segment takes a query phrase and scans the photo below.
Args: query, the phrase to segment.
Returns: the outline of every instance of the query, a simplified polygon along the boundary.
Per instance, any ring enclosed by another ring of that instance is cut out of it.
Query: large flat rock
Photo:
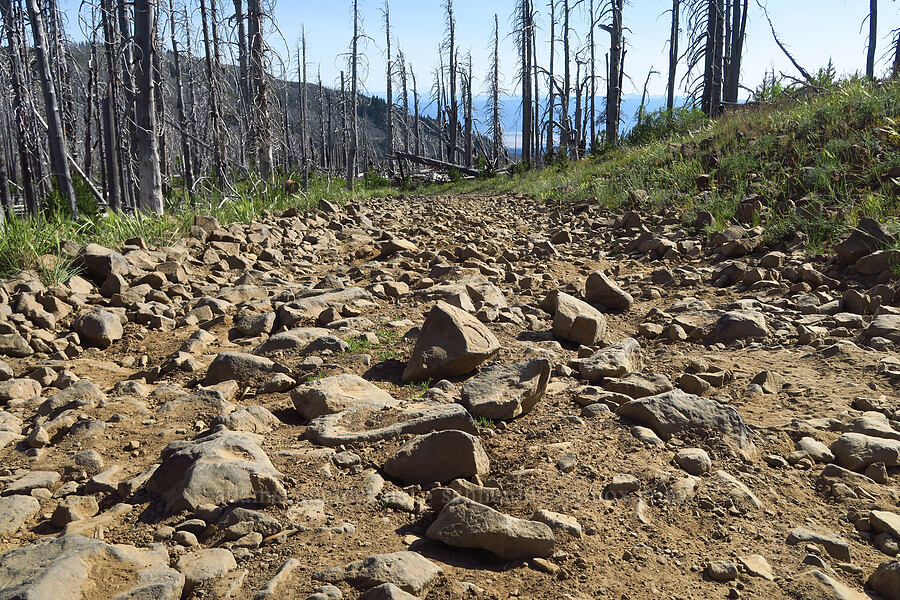
[[[168,553],[163,549],[145,550],[125,545],[113,545],[78,535],[65,535],[12,550],[0,556],[0,600],[94,600],[98,598],[172,600],[180,600],[184,585],[184,576],[170,567]]]
[[[462,386],[460,402],[473,414],[490,419],[511,419],[529,413],[543,396],[550,378],[551,362],[543,357],[509,365],[496,365],[485,368]]]
[[[489,551],[501,558],[512,560],[536,557],[546,557],[552,555],[555,545],[555,538],[549,526],[543,523],[514,518],[470,499],[460,496],[450,501],[441,511],[437,518],[428,528],[426,534],[429,538],[441,541],[449,545],[464,548],[476,548]]]

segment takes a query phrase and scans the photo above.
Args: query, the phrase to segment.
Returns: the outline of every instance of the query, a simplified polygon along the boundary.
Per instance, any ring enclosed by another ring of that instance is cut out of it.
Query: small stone
[[[712,465],[711,459],[703,449],[697,448],[688,448],[679,451],[675,456],[675,462],[685,471],[691,475],[700,476],[709,472]]]
[[[736,579],[738,575],[737,565],[731,561],[726,561],[713,561],[708,564],[706,568],[707,575],[713,580],[719,582],[728,582]]]

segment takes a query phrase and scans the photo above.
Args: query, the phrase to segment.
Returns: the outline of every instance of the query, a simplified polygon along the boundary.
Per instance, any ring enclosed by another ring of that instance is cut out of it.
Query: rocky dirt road
[[[66,248],[78,256],[84,272],[66,285],[46,287],[29,274],[4,282],[0,310],[0,444],[0,599],[123,598],[383,599],[806,598],[900,597],[900,405],[896,387],[900,372],[900,299],[891,283],[893,251],[876,251],[890,235],[868,220],[830,259],[764,248],[760,231],[738,226],[711,236],[684,230],[671,215],[608,214],[595,205],[559,208],[511,197],[411,197],[272,216],[251,225],[225,227],[200,218],[189,237],[170,247],[150,248],[139,238],[114,251],[96,246]]]

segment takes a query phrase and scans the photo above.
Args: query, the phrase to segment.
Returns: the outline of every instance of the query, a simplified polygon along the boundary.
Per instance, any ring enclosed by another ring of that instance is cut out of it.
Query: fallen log
[[[419,164],[444,171],[448,171],[451,169],[457,169],[462,175],[477,176],[481,174],[478,170],[463,166],[439,160],[416,155],[400,151],[394,151],[394,157],[398,160],[405,160],[417,164]]]

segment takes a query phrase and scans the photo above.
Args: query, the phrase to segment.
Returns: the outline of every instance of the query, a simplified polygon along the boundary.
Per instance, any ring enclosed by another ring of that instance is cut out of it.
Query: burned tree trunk
[[[726,103],[736,104],[738,100],[742,62],[743,47],[746,36],[746,29],[748,13],[748,0],[744,0],[742,8],[740,0],[733,0],[732,8],[731,37],[729,48],[728,72],[724,84],[724,91],[723,98]],[[726,20],[729,15],[725,15]]]
[[[213,161],[217,180],[222,181],[224,177],[224,149],[222,115],[218,95],[218,78],[219,66],[216,60],[211,35],[206,0],[200,0],[201,25],[204,45],[206,73],[209,87],[209,101],[210,124],[212,132]]]
[[[163,214],[162,176],[161,178],[155,103],[155,83],[153,73],[153,41],[155,28],[156,6],[154,0],[134,0],[135,18],[134,39],[139,58],[135,75],[137,83],[136,108],[137,125],[136,152],[138,164],[138,205],[140,209],[158,214]]]
[[[667,90],[667,102],[666,107],[669,114],[671,115],[674,109],[675,84],[679,54],[679,36],[680,12],[681,0],[673,0],[672,17],[669,44],[669,64]]]
[[[49,59],[49,51],[44,26],[42,12],[37,0],[27,0],[29,14],[34,42],[37,71],[40,78],[48,127],[48,145],[50,154],[51,168],[56,180],[59,192],[67,202],[73,214],[77,216],[77,200],[68,164],[64,129]]]
[[[498,16],[495,12],[494,18],[495,24],[493,35],[492,44],[493,48],[491,62],[491,78],[490,82],[491,112],[492,156],[492,161],[495,167],[500,165],[501,152],[503,147],[501,118],[500,109],[500,84],[499,80],[500,76],[499,57],[499,23]]]
[[[867,79],[874,80],[875,76],[875,65],[877,41],[877,24],[878,0],[870,0],[869,27],[869,31],[867,51],[866,73]]]
[[[416,80],[414,71],[411,65],[409,67],[409,73],[412,85],[412,90],[414,106],[414,145],[416,155],[421,155],[420,120],[419,117],[419,100],[417,90]]]
[[[256,154],[257,167],[260,177],[265,181],[271,181],[273,176],[273,158],[269,111],[267,75],[266,71],[265,44],[261,25],[262,21],[262,13],[259,0],[249,0],[248,5],[249,56],[252,99],[253,106],[252,115],[252,137]]]
[[[298,53],[298,57],[300,76],[299,82],[300,88],[299,92],[300,110],[300,131],[301,145],[300,158],[302,163],[302,167],[304,180],[304,190],[308,189],[309,161],[308,150],[309,146],[308,119],[307,76],[306,45],[305,27],[301,34],[301,48]]]
[[[346,167],[347,173],[347,190],[353,190],[357,173],[357,160],[359,139],[358,130],[358,112],[357,108],[358,100],[358,69],[359,13],[358,0],[353,0],[353,36],[351,44],[350,66],[351,70],[350,129],[350,136]]]
[[[20,11],[15,8],[10,0],[0,0],[0,10],[7,36],[13,94],[13,105],[15,116],[16,141],[20,167],[20,180],[27,209],[33,214],[39,208],[39,202],[34,185],[34,177],[30,157],[31,153],[28,141],[28,123],[31,117],[31,102],[26,84],[25,61],[22,55],[23,42],[18,24]]]
[[[464,135],[465,149],[465,167],[472,167],[474,163],[473,128],[473,107],[472,84],[472,59],[470,54],[467,59],[467,74],[465,80],[465,131]]]
[[[405,152],[410,152],[411,138],[411,133],[409,107],[408,78],[405,56],[401,50],[398,56],[398,64],[400,72],[403,102],[404,149]],[[389,111],[394,108],[389,104]],[[393,146],[391,146],[391,153],[393,153]]]
[[[622,93],[622,77],[624,61],[623,38],[623,10],[624,0],[611,0],[611,8],[612,24],[607,26],[601,26],[611,35],[611,46],[609,56],[607,93],[606,104],[606,143],[614,144],[618,143],[618,139]]]
[[[173,57],[173,64],[175,79],[176,110],[180,133],[184,184],[187,190],[189,197],[193,199],[194,183],[191,146],[189,138],[189,126],[185,108],[184,91],[181,58],[181,53],[177,39],[175,13],[173,5],[173,0],[169,0],[170,32]]]
[[[455,18],[453,12],[452,0],[446,0],[445,8],[447,15],[449,58],[449,102],[447,107],[449,121],[448,160],[452,163],[457,162],[458,111],[457,92],[457,61],[455,41]]]
[[[393,154],[394,148],[394,123],[393,86],[393,67],[391,59],[390,15],[389,8],[389,1],[385,0],[384,7],[385,30],[386,42],[386,87],[387,99],[386,122],[388,149],[387,151],[389,156]],[[405,75],[403,76],[404,88],[404,97],[405,95]],[[408,152],[408,135],[407,137],[407,150]]]
[[[532,147],[533,107],[531,69],[532,71],[532,40],[531,29],[533,25],[530,0],[520,0],[518,8],[518,24],[519,30],[516,37],[518,42],[520,55],[520,72],[522,104],[521,159],[523,163],[532,164]]]

